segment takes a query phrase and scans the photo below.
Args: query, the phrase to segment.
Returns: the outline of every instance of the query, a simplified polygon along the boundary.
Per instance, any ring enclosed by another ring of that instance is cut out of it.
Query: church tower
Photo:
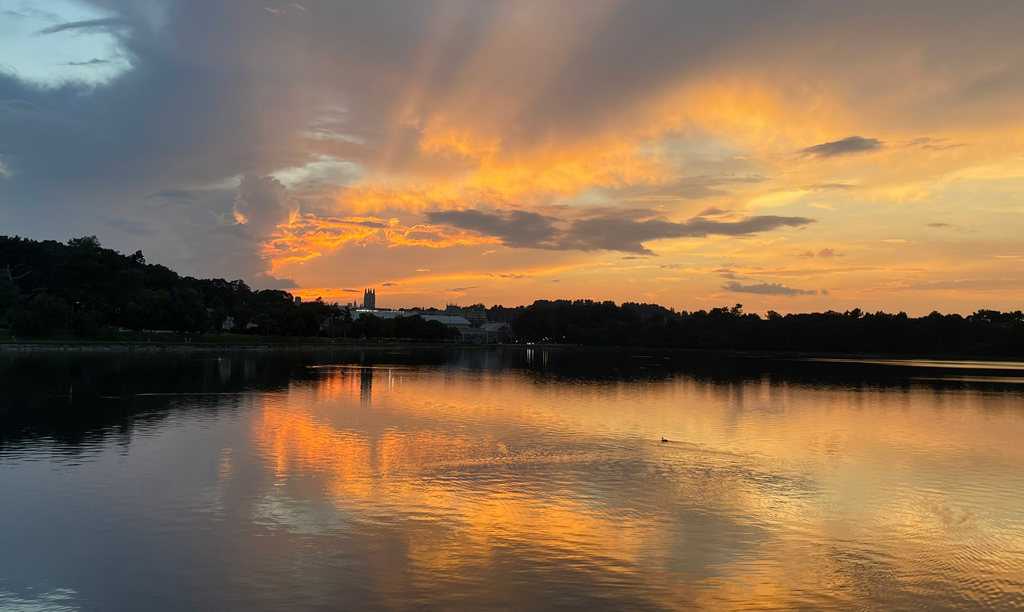
[[[372,310],[376,309],[376,302],[375,289],[365,289],[364,291],[363,308],[366,309]]]

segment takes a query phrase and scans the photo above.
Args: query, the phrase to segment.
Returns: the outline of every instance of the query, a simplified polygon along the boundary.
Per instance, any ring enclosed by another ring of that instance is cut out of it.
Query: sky
[[[376,287],[378,307],[403,307],[477,303],[515,305],[556,298],[651,302],[685,311],[743,304],[745,311],[901,310],[912,314],[1021,309],[1024,273],[1024,57],[1024,2],[846,2],[779,0],[700,2],[685,0],[419,0],[379,2],[243,0],[0,0],[0,234],[59,240],[95,234],[103,245],[197,277],[220,277],[342,303],[361,299],[363,287]]]

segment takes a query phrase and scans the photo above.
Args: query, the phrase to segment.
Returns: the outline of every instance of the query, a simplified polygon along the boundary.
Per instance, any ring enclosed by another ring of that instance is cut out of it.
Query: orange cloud
[[[271,263],[271,273],[276,273],[286,265],[302,263],[334,251],[348,244],[363,245],[371,243],[383,243],[392,246],[424,246],[434,248],[444,248],[462,244],[493,244],[501,241],[496,238],[478,236],[467,232],[423,224],[405,227],[395,218],[387,219],[365,216],[357,216],[342,218],[322,218],[312,214],[305,214],[278,227],[277,231],[264,246],[262,252],[263,257]]]

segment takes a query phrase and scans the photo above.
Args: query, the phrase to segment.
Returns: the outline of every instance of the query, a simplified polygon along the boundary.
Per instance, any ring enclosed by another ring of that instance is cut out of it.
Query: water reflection
[[[1009,610],[1024,606],[1024,448],[1024,394],[1011,373],[1009,381],[942,373],[923,381],[877,364],[810,363],[627,352],[523,351],[365,351],[312,353],[122,357],[0,358],[1,380],[19,382],[1,393],[0,490],[12,492],[0,510],[0,522],[19,534],[0,550],[0,597],[35,587],[59,594],[79,609],[316,609],[455,609],[846,610],[850,609]],[[65,422],[70,410],[88,414],[76,430]],[[118,590],[133,575],[134,599]],[[68,384],[74,394],[42,393]],[[33,378],[29,373],[48,367],[53,375]],[[142,563],[153,576],[132,573]]]

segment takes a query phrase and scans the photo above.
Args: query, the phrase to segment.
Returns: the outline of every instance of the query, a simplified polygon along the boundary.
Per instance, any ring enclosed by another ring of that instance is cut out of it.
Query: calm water
[[[815,362],[532,349],[511,351],[459,350],[236,354],[0,354],[0,611],[530,610],[1017,610],[1024,606],[1024,372],[1009,363],[983,369],[974,364]]]

